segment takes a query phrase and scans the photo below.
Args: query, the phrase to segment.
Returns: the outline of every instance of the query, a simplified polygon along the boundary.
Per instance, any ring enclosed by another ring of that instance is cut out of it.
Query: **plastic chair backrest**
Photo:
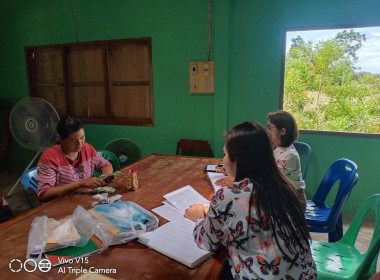
[[[304,182],[306,179],[307,173],[311,155],[311,148],[308,144],[304,142],[297,141],[292,145],[294,145],[300,157],[301,162],[302,160],[301,168],[303,169],[303,173],[302,175]],[[306,158],[303,160],[301,159]]]
[[[99,150],[96,152],[100,153],[103,158],[110,162],[113,168],[113,171],[116,171],[120,169],[120,165],[119,161],[114,153],[110,151],[106,150]],[[102,173],[95,170],[94,171],[94,175],[95,177],[99,177],[101,174]]]
[[[339,187],[336,195],[335,200],[330,213],[329,218],[336,222],[343,208],[350,194],[352,189],[356,182],[358,177],[357,172],[357,165],[353,161],[343,158],[342,158],[335,161],[329,168],[325,174],[312,200],[318,206],[324,205],[327,197],[331,189],[335,183],[339,180]]]
[[[380,193],[371,196],[361,204],[343,237],[335,243],[316,241],[311,242],[312,253],[317,267],[319,280],[337,280],[341,279],[350,280],[358,280],[367,279],[376,272],[376,268],[380,245]],[[370,210],[374,210],[375,218],[374,232],[367,251],[363,253],[356,249],[355,243],[366,216]]]
[[[360,269],[365,272],[370,271],[370,276],[376,272],[376,267],[380,246],[380,192],[371,196],[365,201],[363,202],[357,211],[346,232],[342,238],[339,242],[341,244],[345,244],[348,246],[355,247],[355,243],[363,223],[366,217],[367,213],[371,210],[373,210],[375,216],[375,220],[374,231],[371,240],[370,244],[367,250],[363,255],[363,260],[360,266],[362,266]]]
[[[340,201],[341,196],[347,192],[347,188],[352,184],[355,178],[357,170],[357,165],[353,161],[343,158],[342,158],[335,161],[329,168],[326,172],[312,200],[318,205],[324,203],[331,189],[336,182],[340,180],[339,184],[339,188],[337,194],[334,204],[338,201]]]
[[[103,149],[109,151],[113,152],[115,154],[119,161],[120,167],[124,167],[125,166],[133,163],[141,159],[142,157],[142,153],[141,149],[138,145],[137,143],[130,139],[124,138],[119,138],[112,141],[106,145]]]
[[[20,180],[23,187],[24,192],[31,207],[32,208],[34,208],[34,204],[32,202],[28,192],[28,189],[30,189],[34,191],[36,195],[38,195],[37,186],[38,188],[37,173],[37,167],[34,167],[24,172],[21,176]]]
[[[201,140],[181,139],[180,140],[177,144],[176,155],[179,155],[180,149],[185,152],[196,153],[205,154],[206,156],[210,156],[210,145],[208,141],[202,140]]]

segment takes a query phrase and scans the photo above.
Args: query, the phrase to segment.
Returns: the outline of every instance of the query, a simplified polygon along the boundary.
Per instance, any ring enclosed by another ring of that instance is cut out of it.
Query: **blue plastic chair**
[[[32,208],[34,208],[34,204],[33,204],[28,191],[29,189],[33,190],[36,195],[38,195],[37,186],[38,188],[37,173],[37,168],[35,167],[24,172],[21,176],[21,183],[23,187],[24,192],[31,207]]]
[[[342,214],[342,210],[352,190],[358,179],[357,169],[357,165],[350,160],[342,158],[335,161],[329,168],[325,174],[312,200],[307,200],[307,204],[305,216],[310,231],[315,232],[328,233],[328,238],[329,242],[337,242],[343,235]],[[335,199],[334,204],[330,207],[326,205],[325,201],[329,193],[333,186],[339,179],[339,187]]]
[[[311,148],[308,144],[304,142],[297,141],[292,145],[294,145],[300,157],[300,161],[302,158],[306,158],[305,159],[301,165],[301,168],[303,168],[303,172],[302,176],[304,181],[306,181],[306,178],[309,164],[311,155]]]

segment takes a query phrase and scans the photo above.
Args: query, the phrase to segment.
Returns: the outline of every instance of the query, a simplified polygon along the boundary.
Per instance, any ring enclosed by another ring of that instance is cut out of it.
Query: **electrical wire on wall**
[[[208,11],[208,35],[207,54],[207,60],[210,61],[211,61],[211,20],[212,4],[212,0],[209,0]],[[185,133],[185,139],[187,136],[188,130],[190,122],[193,106],[193,97],[194,99],[193,93],[190,98],[191,98],[190,106],[187,121]]]
[[[211,59],[211,16],[212,4],[212,0],[209,0],[209,4],[208,17],[208,40],[207,57],[208,61],[212,60]]]
[[[73,8],[72,7],[72,0],[69,0],[70,8],[74,21],[75,27],[76,41],[79,42],[78,33],[77,23]]]

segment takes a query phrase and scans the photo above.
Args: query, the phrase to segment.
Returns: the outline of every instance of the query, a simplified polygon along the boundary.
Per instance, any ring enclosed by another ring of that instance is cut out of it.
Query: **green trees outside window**
[[[285,67],[283,101],[283,108],[294,115],[299,125],[298,129],[371,133],[379,133],[380,123],[380,74],[374,74],[367,72],[359,72],[355,66],[358,60],[358,52],[366,41],[366,35],[351,29],[340,31],[334,38],[317,42],[305,41],[300,35],[291,39],[291,45],[285,59]]]

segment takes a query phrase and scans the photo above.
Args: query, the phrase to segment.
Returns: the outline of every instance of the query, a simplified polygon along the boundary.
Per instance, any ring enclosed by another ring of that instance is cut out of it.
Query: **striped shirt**
[[[83,179],[92,177],[94,169],[101,172],[103,167],[111,164],[98,153],[96,151],[93,146],[85,142],[79,153],[78,159],[74,161],[67,158],[62,151],[60,145],[56,145],[44,151],[39,160],[37,167],[38,191],[38,197],[41,198],[46,192],[50,188],[67,184]]]

